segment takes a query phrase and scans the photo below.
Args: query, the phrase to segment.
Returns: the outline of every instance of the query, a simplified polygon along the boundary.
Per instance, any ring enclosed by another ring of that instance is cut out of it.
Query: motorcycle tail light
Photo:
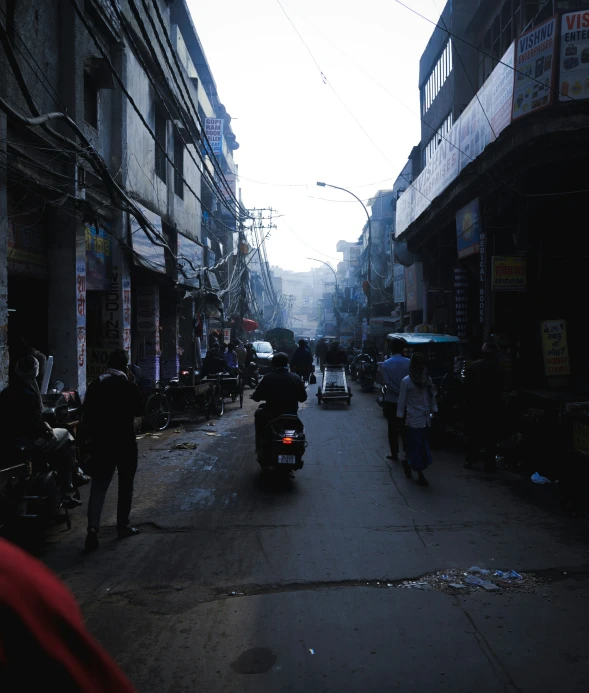
[[[182,371],[181,374],[184,375],[188,375],[189,373],[189,371]]]
[[[293,442],[293,438],[291,437],[283,437],[282,441],[284,445],[285,444],[292,444]]]

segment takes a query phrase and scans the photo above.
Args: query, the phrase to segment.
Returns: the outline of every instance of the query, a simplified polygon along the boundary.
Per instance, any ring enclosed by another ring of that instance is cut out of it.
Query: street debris
[[[206,437],[207,436],[214,437],[221,437],[219,433],[213,432],[205,432]]]
[[[540,475],[537,471],[532,475],[531,480],[533,483],[541,485],[546,484],[552,484],[551,480],[545,477]]]
[[[459,569],[449,569],[430,574],[414,580],[405,580],[393,586],[403,589],[432,590],[450,593],[461,591],[465,593],[471,593],[479,591],[494,592],[500,592],[516,588],[520,591],[534,592],[541,583],[539,579],[530,574],[517,572],[513,570],[506,571],[485,569],[478,566],[473,566],[467,570]],[[392,583],[386,583],[387,587],[392,587]]]
[[[184,442],[186,443],[181,443],[174,445],[169,449],[172,450],[194,450],[198,447],[196,443]]]

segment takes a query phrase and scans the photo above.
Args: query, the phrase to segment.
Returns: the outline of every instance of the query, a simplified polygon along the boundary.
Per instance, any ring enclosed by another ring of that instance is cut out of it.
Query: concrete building
[[[0,293],[0,384],[6,384],[10,354],[16,355],[16,337],[22,337],[54,359],[53,376],[83,394],[88,380],[102,372],[109,350],[123,346],[151,381],[176,374],[181,355],[194,354],[194,326],[208,312],[219,311],[219,302],[197,298],[223,286],[240,214],[235,197],[237,175],[232,152],[238,147],[185,1],[155,1],[148,12],[135,0],[123,3],[92,0],[76,5],[64,0],[48,3],[2,0],[5,63],[10,66],[0,84]],[[68,113],[38,127],[30,118],[43,113]],[[221,260],[219,277],[205,269]],[[213,146],[206,134],[212,138],[216,127],[220,134]]]
[[[503,1],[474,4],[469,17],[462,15],[463,37],[477,49],[476,61],[467,63],[462,46],[453,41],[455,71],[457,52],[473,71],[464,84],[454,79],[454,104],[462,104],[461,94],[472,94],[461,113],[453,107],[454,121],[421,172],[396,203],[396,244],[406,251],[410,266],[406,274],[407,303],[421,304],[422,322],[460,336],[466,355],[477,356],[482,342],[495,335],[515,353],[514,370],[518,384],[550,389],[558,384],[564,396],[589,385],[589,365],[584,352],[584,268],[589,252],[586,236],[570,221],[584,218],[585,163],[583,158],[589,141],[589,125],[585,102],[589,95],[582,61],[586,28],[585,2],[508,2]],[[445,13],[460,6],[449,2]],[[565,235],[554,232],[567,227]],[[470,82],[479,89],[475,96]]]

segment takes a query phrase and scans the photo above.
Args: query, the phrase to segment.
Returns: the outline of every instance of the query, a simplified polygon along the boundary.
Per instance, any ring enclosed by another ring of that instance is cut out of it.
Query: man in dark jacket
[[[137,445],[134,432],[134,417],[144,413],[140,392],[127,365],[127,353],[123,350],[116,350],[109,355],[106,372],[90,384],[85,398],[83,418],[88,430],[92,465],[92,482],[88,510],[88,532],[86,540],[86,550],[98,549],[98,535],[101,515],[107,491],[116,468],[118,475],[118,495],[117,522],[118,538],[124,538],[138,534],[139,530],[131,526],[129,519],[133,494],[133,485],[138,459]]]
[[[345,365],[347,361],[347,357],[344,351],[340,347],[338,342],[333,342],[329,348],[325,360],[325,365],[330,366],[341,366]]]
[[[211,347],[208,351],[203,362],[201,370],[201,375],[204,377],[221,373],[228,372],[228,366],[226,360],[221,355],[219,347]]]
[[[301,339],[298,346],[293,355],[291,361],[291,370],[301,377],[305,383],[309,381],[310,373],[312,372],[313,364],[313,356],[305,341]]]
[[[306,401],[307,393],[303,382],[299,376],[288,371],[288,356],[283,353],[278,353],[273,357],[272,362],[273,371],[265,376],[252,395],[252,399],[257,402],[266,401],[263,405],[257,409],[255,415],[256,447],[259,451],[265,427],[269,422],[283,414],[297,415],[299,403]]]

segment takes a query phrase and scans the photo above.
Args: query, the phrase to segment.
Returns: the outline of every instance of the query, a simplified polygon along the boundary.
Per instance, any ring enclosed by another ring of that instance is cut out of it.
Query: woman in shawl
[[[423,473],[426,468],[431,464],[432,460],[427,431],[431,424],[431,416],[438,411],[435,396],[435,389],[426,369],[426,356],[416,351],[411,358],[409,374],[401,382],[397,413],[398,418],[403,418],[406,410],[406,435],[405,442],[407,454],[407,459],[402,463],[407,478],[412,478],[412,469],[418,473],[418,484],[425,486],[429,485]]]

